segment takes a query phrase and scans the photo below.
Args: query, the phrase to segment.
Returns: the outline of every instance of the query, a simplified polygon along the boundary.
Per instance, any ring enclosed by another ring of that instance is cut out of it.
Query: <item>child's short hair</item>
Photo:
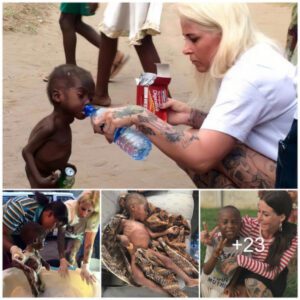
[[[52,71],[49,77],[47,88],[47,94],[49,99],[52,104],[54,104],[52,97],[52,92],[53,94],[54,89],[65,88],[70,88],[75,86],[78,79],[87,91],[92,96],[95,90],[95,84],[91,73],[84,69],[75,65],[69,64],[65,64],[57,67]]]
[[[34,222],[30,222],[23,225],[20,231],[20,236],[23,242],[27,245],[33,244],[37,237],[44,236],[46,235],[46,231],[45,230],[40,224]]]
[[[148,203],[146,197],[145,197],[141,194],[133,192],[134,193],[128,193],[125,195],[120,196],[119,202],[120,206],[124,209],[129,213],[129,210],[132,205],[138,204],[146,204]]]
[[[241,215],[239,210],[234,206],[230,205],[228,205],[223,207],[219,210],[218,215],[218,219],[222,213],[222,212],[226,211],[230,211],[234,214],[237,215],[241,220]]]

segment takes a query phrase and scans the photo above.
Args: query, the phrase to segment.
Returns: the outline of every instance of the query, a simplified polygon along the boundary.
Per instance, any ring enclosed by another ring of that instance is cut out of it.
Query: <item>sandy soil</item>
[[[51,71],[54,66],[64,63],[64,57],[61,34],[58,22],[59,14],[58,4],[50,7],[46,22],[42,22],[38,29],[38,34],[33,34],[17,32],[4,32],[3,39],[3,116],[3,188],[29,188],[24,169],[24,162],[21,155],[22,148],[26,143],[30,132],[33,127],[41,118],[50,113],[51,107],[45,93],[46,85],[42,80],[43,75]],[[134,162],[115,145],[109,145],[103,137],[93,134],[89,120],[74,122],[72,126],[73,134],[73,150],[70,162],[77,166],[78,172],[74,188],[190,188],[194,187],[193,183],[177,165],[158,150],[154,148],[146,162]],[[181,50],[183,43],[174,4],[169,3],[164,6],[161,28],[162,34],[154,39],[162,61],[171,65],[172,76],[171,91],[174,98],[187,101],[192,87],[192,69],[187,58],[182,55]],[[251,4],[251,10],[258,26],[261,30],[284,45],[287,29],[290,19],[290,6],[277,4]],[[135,102],[135,87],[134,78],[140,74],[142,70],[134,49],[128,46],[126,38],[121,38],[119,42],[119,48],[130,55],[130,59],[128,63],[110,86],[110,92],[115,106]],[[97,67],[97,49],[79,36],[77,47],[77,60],[79,65],[90,70],[96,77]],[[86,18],[86,22],[96,27],[101,19],[105,5],[103,3],[95,16]]]

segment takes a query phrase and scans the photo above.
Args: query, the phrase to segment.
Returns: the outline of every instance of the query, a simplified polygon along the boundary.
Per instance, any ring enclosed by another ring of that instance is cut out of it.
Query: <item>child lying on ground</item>
[[[239,210],[233,206],[225,206],[218,211],[218,227],[220,232],[214,235],[211,245],[207,245],[205,258],[202,266],[201,283],[201,296],[204,297],[225,297],[223,296],[235,297],[239,296],[236,288],[236,284],[239,274],[239,270],[238,270],[227,275],[222,271],[222,263],[226,260],[236,256],[241,253],[248,254],[243,252],[247,245],[243,238],[238,236],[241,226],[241,216]],[[235,244],[239,244],[239,248],[236,248]]]
[[[190,262],[182,252],[173,250],[164,240],[163,237],[179,234],[180,228],[176,226],[172,226],[166,229],[156,232],[154,232],[147,227],[147,219],[149,219],[148,204],[146,198],[139,194],[135,193],[129,193],[124,200],[124,208],[128,215],[128,219],[122,217],[118,226],[117,239],[129,255],[130,259],[130,264],[133,281],[137,284],[147,287],[157,292],[164,293],[177,297],[186,297],[185,293],[180,290],[175,274],[184,280],[187,286],[198,286],[199,282],[197,276],[198,276],[197,269]],[[158,238],[158,245],[157,247],[152,239]]]
[[[84,106],[93,96],[95,88],[94,82],[90,73],[80,67],[73,65],[62,65],[55,68],[50,75],[47,90],[49,100],[54,107],[53,112],[41,120],[33,129],[29,137],[28,143],[24,148],[22,153],[26,164],[25,169],[31,188],[58,188],[59,173],[63,174],[66,167],[70,166],[76,171],[75,167],[68,163],[71,153],[71,149],[72,137],[70,124],[74,121],[74,118],[81,120],[85,118],[83,111]]]
[[[24,252],[23,250],[24,259],[20,261],[17,256],[12,258],[12,266],[21,269],[24,273],[30,285],[32,292],[35,297],[39,296],[39,294],[45,292],[45,285],[42,281],[39,275],[43,265],[48,270],[50,269],[50,265],[42,258],[39,252],[43,247],[46,233],[42,226],[37,223],[31,222],[23,226],[20,232],[20,236],[22,240],[26,245]]]

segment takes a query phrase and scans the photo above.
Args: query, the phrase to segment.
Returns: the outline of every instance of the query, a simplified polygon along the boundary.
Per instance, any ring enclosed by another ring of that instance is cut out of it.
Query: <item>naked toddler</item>
[[[121,220],[120,233],[117,238],[128,251],[131,258],[131,265],[133,277],[136,283],[162,293],[166,292],[157,284],[151,280],[147,279],[141,269],[137,265],[137,254],[140,248],[146,250],[147,255],[155,257],[165,268],[172,271],[184,280],[187,286],[198,286],[198,279],[192,278],[190,277],[168,257],[148,247],[149,246],[151,239],[168,234],[176,234],[178,229],[176,226],[171,227],[162,232],[156,233],[153,232],[142,223],[148,218],[147,209],[147,202],[146,198],[139,194],[133,193],[127,195],[125,202],[125,208],[129,215],[129,219],[125,219]]]
[[[95,89],[95,85],[91,74],[87,71],[75,65],[62,65],[55,68],[50,75],[47,88],[48,97],[54,108],[52,113],[41,120],[37,124],[33,129],[29,137],[28,143],[23,149],[22,154],[26,164],[25,169],[31,188],[57,188],[59,176],[64,171],[66,167],[71,166],[76,170],[75,166],[68,163],[71,154],[72,136],[70,124],[74,121],[75,118],[80,120],[85,118],[83,111],[84,106],[92,99]]]

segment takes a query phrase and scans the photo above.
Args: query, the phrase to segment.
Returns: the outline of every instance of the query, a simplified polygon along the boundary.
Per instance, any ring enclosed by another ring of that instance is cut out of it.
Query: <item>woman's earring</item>
[[[280,223],[279,228],[279,232],[282,232],[282,223]]]

